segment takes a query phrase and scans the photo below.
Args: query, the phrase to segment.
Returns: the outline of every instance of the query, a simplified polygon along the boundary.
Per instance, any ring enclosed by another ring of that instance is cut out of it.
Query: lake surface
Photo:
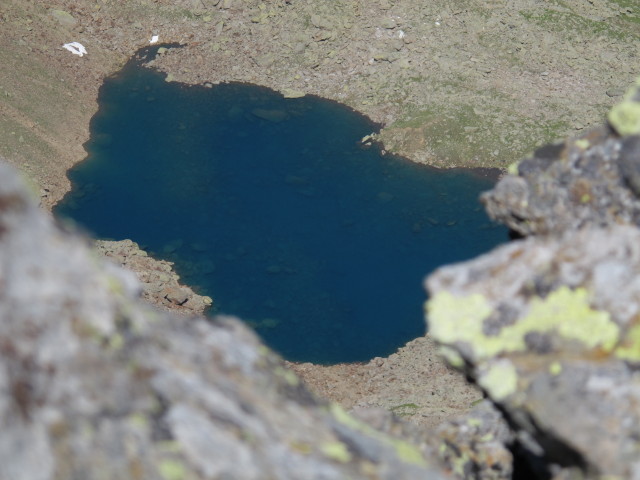
[[[425,298],[422,282],[425,275],[441,265],[473,257],[508,239],[507,230],[490,223],[477,200],[479,193],[492,187],[494,180],[478,171],[443,171],[414,164],[405,159],[383,154],[377,146],[364,146],[360,140],[380,127],[345,106],[315,97],[288,99],[269,89],[243,84],[225,84],[209,87],[164,82],[164,76],[132,60],[118,75],[106,80],[100,92],[99,110],[91,122],[91,139],[85,146],[89,157],[68,173],[74,188],[54,210],[57,215],[71,218],[99,238],[132,239],[155,256],[173,261],[184,282],[214,299],[214,313],[236,314],[254,327],[267,343],[289,360],[325,363],[364,361],[391,353],[411,339],[424,334],[423,305]]]

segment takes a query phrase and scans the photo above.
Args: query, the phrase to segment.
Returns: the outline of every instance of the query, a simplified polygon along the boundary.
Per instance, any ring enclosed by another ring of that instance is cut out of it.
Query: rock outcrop
[[[501,180],[493,190],[483,195],[482,199],[490,216],[506,225],[521,235],[551,234],[589,226],[602,227],[619,224],[640,225],[640,126],[636,123],[640,117],[640,83],[627,94],[626,100],[613,108],[609,116],[609,124],[592,130],[576,138],[540,148],[532,156],[510,166],[508,175]]]
[[[225,317],[211,322],[201,318],[186,319],[153,309],[138,299],[142,289],[135,277],[89,250],[87,242],[60,230],[26,195],[14,173],[4,164],[0,164],[0,417],[0,478],[13,480],[84,479],[146,479],[175,480],[227,478],[242,479],[445,478],[432,467],[437,461],[424,439],[414,435],[414,442],[375,429],[337,407],[311,395],[300,383],[297,377],[240,322]]]
[[[608,124],[581,137],[538,150],[534,157],[521,161],[484,199],[490,214],[527,238],[515,241],[471,261],[439,269],[425,281],[430,295],[427,313],[431,336],[440,343],[449,361],[472,377],[505,416],[515,440],[512,447],[528,474],[541,478],[640,478],[640,240],[637,174],[640,161],[640,87],[639,83],[611,113]]]
[[[630,226],[614,226],[568,233],[559,238],[532,238],[512,243],[468,263],[443,268],[428,280],[430,334],[444,345],[452,363],[466,369],[492,400],[500,406],[531,454],[545,457],[545,463],[579,469],[590,474],[629,476],[635,471],[640,473],[640,445],[635,437],[640,430],[640,284],[640,230]]]
[[[179,282],[179,276],[174,272],[171,262],[155,259],[139,248],[138,244],[130,240],[116,241],[97,240],[95,244],[97,250],[116,264],[134,272],[141,283],[143,291],[143,298],[153,304],[168,310],[174,310],[187,314],[201,314],[214,303],[210,297],[196,294],[191,288]]]

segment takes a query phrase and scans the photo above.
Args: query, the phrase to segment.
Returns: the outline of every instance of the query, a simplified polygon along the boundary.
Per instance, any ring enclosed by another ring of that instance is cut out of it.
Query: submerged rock
[[[256,108],[251,111],[252,114],[257,117],[264,120],[275,123],[279,123],[284,121],[288,119],[289,117],[288,113],[282,110],[274,109],[268,109]]]
[[[16,480],[67,478],[99,479],[105,478],[182,479],[227,478],[242,479],[445,478],[429,465],[428,446],[391,436],[356,420],[338,407],[313,397],[279,358],[262,345],[250,330],[234,319],[220,318],[212,322],[200,318],[186,319],[152,309],[138,299],[142,289],[133,275],[93,254],[84,240],[61,231],[26,195],[15,174],[4,164],[0,164],[0,395],[0,478]]]

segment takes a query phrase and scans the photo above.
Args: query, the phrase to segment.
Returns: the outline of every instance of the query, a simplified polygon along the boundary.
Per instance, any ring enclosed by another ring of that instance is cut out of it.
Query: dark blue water
[[[291,360],[324,363],[360,361],[389,354],[411,339],[424,334],[422,278],[439,265],[470,258],[507,239],[507,231],[490,223],[477,201],[480,192],[491,187],[494,180],[479,172],[435,170],[362,146],[359,140],[379,127],[342,105],[313,97],[286,99],[274,91],[250,85],[226,84],[210,88],[165,82],[162,75],[131,62],[120,74],[106,80],[99,97],[100,109],[91,122],[91,140],[85,145],[89,157],[69,173],[74,189],[56,208],[56,215],[70,217],[100,238],[132,239],[156,256],[173,261],[183,280],[214,299],[215,312],[236,314],[253,326],[269,345]]]

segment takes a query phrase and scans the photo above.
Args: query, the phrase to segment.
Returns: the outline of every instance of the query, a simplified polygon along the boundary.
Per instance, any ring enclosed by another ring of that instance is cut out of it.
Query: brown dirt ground
[[[460,373],[452,369],[437,353],[437,346],[428,335],[412,341],[387,358],[375,358],[365,364],[341,364],[330,366],[320,366],[307,363],[289,365],[307,384],[311,389],[327,399],[337,402],[346,408],[375,407],[387,409],[408,420],[429,427],[435,427],[447,419],[461,414],[469,410],[473,404],[482,398],[481,392],[466,381]]]

